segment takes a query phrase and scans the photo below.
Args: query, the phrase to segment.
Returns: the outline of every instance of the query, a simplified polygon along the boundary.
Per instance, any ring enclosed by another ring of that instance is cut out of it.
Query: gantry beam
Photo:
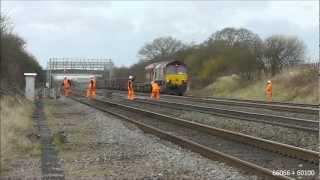
[[[77,74],[81,73],[86,74],[90,73],[101,74],[106,78],[110,79],[112,76],[114,65],[111,59],[103,58],[50,58],[47,64],[47,82],[49,87],[52,87],[52,76],[55,74],[72,74],[76,73]]]

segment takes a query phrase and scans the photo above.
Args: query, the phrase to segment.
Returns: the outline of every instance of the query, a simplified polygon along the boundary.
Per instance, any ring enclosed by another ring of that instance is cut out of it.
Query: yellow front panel
[[[183,73],[179,74],[166,74],[165,77],[167,84],[170,80],[171,82],[171,84],[177,85],[181,85],[183,81],[184,82],[187,82],[187,75],[186,73]]]

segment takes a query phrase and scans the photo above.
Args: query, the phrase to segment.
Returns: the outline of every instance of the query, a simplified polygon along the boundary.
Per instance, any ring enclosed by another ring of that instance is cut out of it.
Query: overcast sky
[[[274,34],[296,35],[307,44],[307,55],[311,57],[319,57],[319,1],[273,1],[213,1],[122,1],[118,2],[108,1],[23,1],[5,1],[1,0],[1,12],[8,15],[14,27],[14,31],[27,41],[27,50],[36,57],[42,66],[46,68],[46,63],[50,57],[98,57],[111,58],[117,66],[128,66],[138,61],[137,52],[145,43],[162,36],[171,36],[185,42],[192,42],[199,43],[205,40],[213,33],[226,27],[246,28],[258,34],[263,39]]]

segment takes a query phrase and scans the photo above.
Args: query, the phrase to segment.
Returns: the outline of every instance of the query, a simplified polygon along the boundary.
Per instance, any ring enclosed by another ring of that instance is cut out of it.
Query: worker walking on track
[[[92,77],[91,77],[89,82],[87,91],[86,96],[91,99],[95,99],[96,97],[96,81],[93,75]]]
[[[72,93],[72,86],[71,79],[68,79],[69,88],[68,91],[68,95],[71,95]]]
[[[272,84],[270,80],[268,80],[267,85],[265,91],[266,91],[267,101],[272,102]]]
[[[134,92],[133,85],[134,77],[131,75],[130,74],[128,81],[128,99],[130,100],[134,100],[135,96],[134,98]]]
[[[150,98],[153,99],[159,100],[160,98],[160,86],[154,81],[151,82],[152,89]]]
[[[68,78],[67,80],[67,77],[64,77],[64,79],[62,85],[64,93],[64,96],[69,96],[71,93],[71,82]]]

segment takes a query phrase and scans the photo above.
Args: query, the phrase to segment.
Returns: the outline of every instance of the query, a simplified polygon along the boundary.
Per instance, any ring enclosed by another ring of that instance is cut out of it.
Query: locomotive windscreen
[[[185,66],[183,65],[168,65],[166,71],[167,74],[173,74],[182,73],[186,73],[187,70]]]

